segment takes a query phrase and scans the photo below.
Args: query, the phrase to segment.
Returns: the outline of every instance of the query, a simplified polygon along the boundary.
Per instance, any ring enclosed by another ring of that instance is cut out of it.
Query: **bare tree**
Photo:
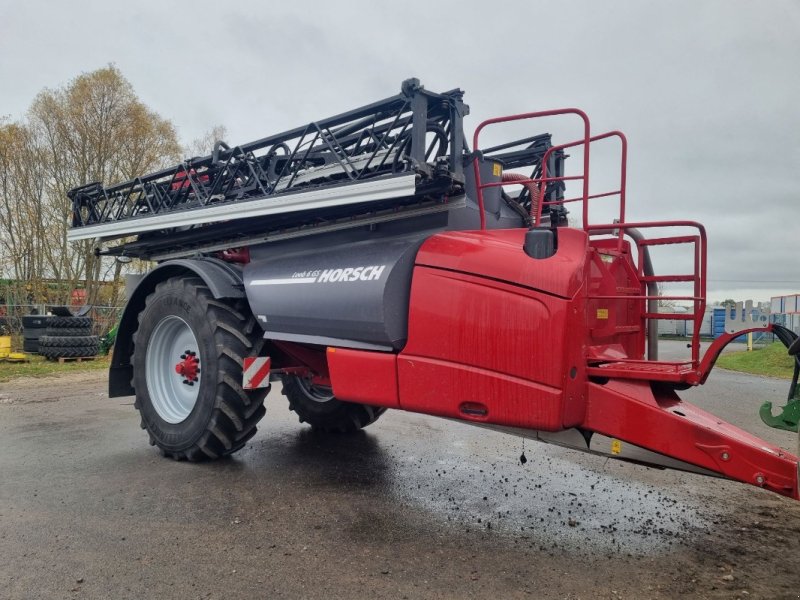
[[[227,130],[225,126],[221,125],[215,125],[201,136],[195,139],[184,148],[184,156],[189,157],[194,157],[205,156],[211,154],[216,142],[223,141],[227,138]]]
[[[116,183],[177,162],[182,154],[174,126],[144,105],[137,97],[130,84],[115,66],[110,66],[79,76],[62,88],[44,90],[34,99],[25,122],[0,124],[0,247],[3,251],[0,267],[20,281],[53,278],[69,283],[64,289],[73,289],[79,280],[85,280],[89,303],[94,303],[98,296],[99,282],[106,276],[118,282],[122,266],[118,263],[104,269],[102,259],[94,254],[92,241],[67,243],[66,234],[71,218],[71,207],[65,193],[71,188],[91,182]]]
[[[40,156],[28,129],[17,124],[2,124],[0,128],[0,250],[0,273],[16,281],[25,282],[25,288],[16,290],[15,294],[17,302],[39,301],[43,291],[43,280],[45,268],[45,251],[48,240],[48,233],[45,221],[45,208],[44,183],[36,169]]]

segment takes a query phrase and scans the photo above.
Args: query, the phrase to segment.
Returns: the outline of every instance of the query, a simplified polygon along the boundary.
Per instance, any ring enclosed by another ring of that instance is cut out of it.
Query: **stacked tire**
[[[51,317],[47,325],[46,334],[39,338],[39,353],[49,359],[93,357],[99,353],[99,337],[92,334],[92,319],[88,317],[57,317]]]
[[[29,315],[22,318],[23,324],[23,351],[29,353],[39,353],[40,337],[46,336],[48,325],[52,317],[35,315]]]

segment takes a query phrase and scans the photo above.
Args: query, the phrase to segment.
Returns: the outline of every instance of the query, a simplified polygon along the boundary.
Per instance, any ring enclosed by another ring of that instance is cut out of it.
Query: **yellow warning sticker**
[[[501,176],[502,174],[502,168],[501,164],[497,163],[493,163],[493,175],[496,176]]]
[[[596,318],[599,319],[607,320],[609,316],[609,313],[607,308],[598,308],[596,312]]]
[[[617,455],[621,453],[621,441],[617,439],[612,439],[611,444],[611,453],[615,455]]]

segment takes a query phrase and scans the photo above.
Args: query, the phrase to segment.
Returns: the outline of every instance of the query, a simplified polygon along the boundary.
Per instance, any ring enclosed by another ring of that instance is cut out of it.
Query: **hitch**
[[[627,444],[691,465],[691,469],[673,464],[669,466],[686,470],[703,469],[730,479],[754,485],[800,501],[800,494],[798,457],[680,399],[672,387],[644,381],[610,380],[605,383],[588,383],[589,400],[586,415],[581,428],[620,441],[623,455]],[[656,462],[650,457],[640,461],[652,464]]]
[[[800,374],[800,338],[791,330],[773,323],[772,330],[775,335],[787,348],[787,354],[793,357],[795,364],[794,372],[789,391],[787,403],[781,410],[779,415],[772,415],[772,402],[767,401],[760,407],[759,414],[762,421],[770,427],[794,432],[798,432],[798,425],[800,421],[800,389],[798,385],[798,378]],[[800,437],[798,441],[800,451]]]
[[[798,423],[800,423],[800,398],[795,397],[780,409],[780,413],[774,416],[772,413],[773,404],[769,401],[763,403],[759,410],[759,415],[762,421],[768,426],[773,428],[785,430],[793,432],[798,432]]]

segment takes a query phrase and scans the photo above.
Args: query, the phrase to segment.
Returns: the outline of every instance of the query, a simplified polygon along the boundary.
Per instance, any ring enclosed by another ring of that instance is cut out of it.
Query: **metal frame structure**
[[[197,250],[207,241],[219,241],[221,233],[207,224],[279,214],[304,213],[293,220],[285,218],[275,221],[277,227],[313,223],[330,216],[325,210],[349,205],[392,201],[403,197],[403,206],[434,198],[441,202],[463,191],[463,116],[469,112],[460,89],[438,94],[425,90],[415,78],[403,82],[400,94],[342,114],[232,148],[219,141],[209,156],[189,159],[173,167],[111,186],[92,183],[69,191],[72,206],[72,228],[67,236],[71,240],[96,238],[109,239],[160,231],[163,236],[173,236],[175,226],[196,228],[185,244]],[[258,222],[258,232],[272,229],[270,222]],[[150,233],[149,241],[158,243],[158,234]]]

